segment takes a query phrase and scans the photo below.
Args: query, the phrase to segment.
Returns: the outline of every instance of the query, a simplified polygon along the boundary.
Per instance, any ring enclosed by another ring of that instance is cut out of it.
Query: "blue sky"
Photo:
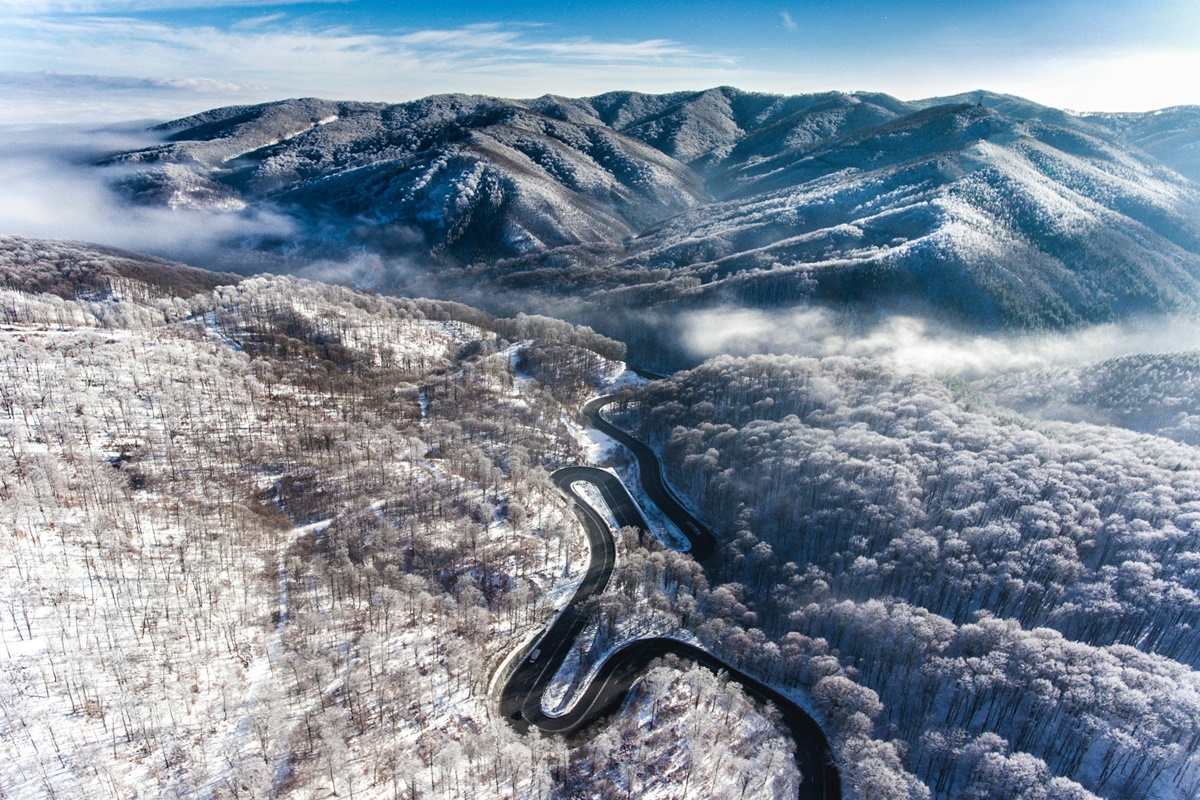
[[[467,2],[348,0],[303,3],[236,0],[0,0],[0,117],[12,120],[171,116],[217,104],[306,95],[351,99],[396,101],[456,90],[526,98],[548,92],[577,96],[619,88],[664,92],[728,84],[751,90],[796,93],[834,89],[884,91],[906,99],[987,88],[1079,110],[1140,110],[1200,101],[1200,3],[1195,0],[1039,0],[815,0],[784,2],[696,0]]]

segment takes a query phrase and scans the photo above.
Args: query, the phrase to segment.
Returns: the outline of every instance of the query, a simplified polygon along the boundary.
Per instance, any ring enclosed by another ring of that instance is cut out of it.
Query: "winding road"
[[[540,636],[522,649],[499,695],[499,711],[522,733],[532,725],[545,732],[571,736],[619,707],[632,685],[655,659],[669,655],[724,673],[758,701],[774,703],[796,742],[796,764],[803,778],[799,791],[800,800],[841,800],[840,780],[827,739],[818,725],[806,712],[783,694],[696,646],[671,638],[646,638],[623,645],[608,656],[571,708],[562,715],[547,715],[542,708],[542,697],[588,620],[584,603],[605,591],[615,563],[615,542],[606,522],[571,486],[582,481],[597,487],[619,525],[651,530],[620,479],[605,471],[581,466],[557,470],[552,477],[558,487],[568,496],[589,540],[590,556],[588,570],[572,598]],[[591,424],[629,449],[637,459],[643,489],[674,524],[688,537],[692,554],[701,562],[710,559],[716,551],[718,537],[684,507],[665,482],[659,460],[650,448],[603,418],[599,410],[615,399],[607,395],[589,402],[582,411]]]
[[[639,474],[644,490],[661,510],[689,540],[691,553],[697,560],[705,561],[715,554],[718,543],[715,533],[687,510],[668,485],[663,474],[660,460],[648,446],[605,419],[599,411],[615,399],[612,395],[596,398],[585,405],[582,412],[592,426],[625,446],[636,458],[639,468]],[[622,484],[621,490],[626,491]]]

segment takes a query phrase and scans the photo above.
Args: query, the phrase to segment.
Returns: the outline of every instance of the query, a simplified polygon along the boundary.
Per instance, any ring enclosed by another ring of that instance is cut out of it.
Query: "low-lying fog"
[[[384,290],[405,286],[410,293],[435,291],[410,261],[358,250],[330,259],[313,259],[277,250],[268,256],[251,248],[256,240],[286,241],[299,232],[294,219],[272,210],[209,211],[192,208],[162,208],[132,204],[112,186],[130,167],[100,167],[96,164],[113,153],[151,146],[162,138],[143,121],[102,127],[62,124],[0,125],[0,233],[92,242],[170,258],[203,267],[244,272],[283,271],[318,280]],[[631,342],[633,359],[660,367],[675,367],[721,354],[786,353],[818,357],[842,355],[891,359],[903,365],[973,378],[1014,370],[1091,362],[1131,353],[1173,352],[1200,348],[1200,321],[1179,317],[1133,320],[1063,333],[977,334],[906,314],[849,315],[813,306],[774,311],[729,307],[659,314],[634,312],[623,317],[642,322],[620,326],[627,332],[641,325],[655,333],[621,336]],[[499,298],[478,288],[456,299],[511,311],[517,309],[594,321],[617,309],[576,314],[563,309],[581,307],[571,302],[551,307],[528,297]]]
[[[1134,353],[1178,352],[1200,348],[1200,320],[1183,316],[1141,318],[1119,323],[1097,325],[1062,333],[975,334],[917,317],[898,314],[882,315],[870,323],[824,309],[811,307],[778,311],[725,307],[682,314],[679,325],[684,344],[692,354],[703,359],[720,354],[785,353],[821,357],[835,355],[887,358],[907,366],[973,378],[1005,371],[1092,362]]]
[[[103,127],[71,124],[0,126],[0,233],[92,242],[189,262],[199,266],[223,265],[231,269],[230,242],[266,237],[285,237],[294,230],[292,221],[280,213],[250,211],[230,213],[148,207],[131,203],[111,187],[130,167],[97,167],[97,163],[115,153],[154,145],[163,137],[147,129],[152,122],[133,122]],[[245,253],[246,261],[254,261],[254,254]]]

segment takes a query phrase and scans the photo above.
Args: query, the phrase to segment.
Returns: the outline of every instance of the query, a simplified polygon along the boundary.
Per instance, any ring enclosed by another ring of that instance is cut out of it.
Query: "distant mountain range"
[[[301,222],[302,240],[254,242],[261,249],[328,255],[361,248],[411,259],[439,282],[476,289],[475,301],[509,291],[570,298],[590,307],[701,306],[732,303],[769,307],[807,302],[925,309],[976,324],[1022,328],[1063,327],[1151,312],[1196,310],[1200,293],[1200,119],[1200,107],[1183,107],[1139,114],[1078,114],[988,92],[910,102],[872,93],[777,96],[724,88],[656,96],[624,91],[577,99],[547,96],[528,101],[448,94],[398,105],[300,100],[218,109],[162,125],[162,145],[115,155],[108,162],[133,165],[121,184],[138,201],[157,205],[281,209]]]

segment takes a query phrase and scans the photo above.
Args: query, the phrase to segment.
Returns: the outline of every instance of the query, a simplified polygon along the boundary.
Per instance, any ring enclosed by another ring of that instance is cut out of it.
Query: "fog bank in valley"
[[[1185,316],[1145,317],[1124,322],[1098,325],[1065,332],[975,333],[917,316],[889,313],[866,319],[812,306],[774,312],[737,307],[702,310],[682,314],[678,323],[682,343],[697,360],[723,354],[779,353],[820,357],[839,355],[888,359],[902,366],[972,378],[1008,371],[1099,361],[1128,354],[1178,352],[1200,348],[1200,320]]]
[[[141,121],[101,127],[78,124],[0,126],[0,233],[35,237],[84,241],[134,250],[212,268],[252,271],[264,258],[246,247],[258,241],[286,239],[295,230],[293,221],[273,210],[253,209],[207,210],[181,207],[165,208],[134,204],[114,187],[114,182],[130,171],[130,167],[97,167],[100,162],[115,153],[156,144],[163,135],[147,129],[151,122]]]
[[[369,247],[345,247],[334,230],[325,230],[304,248],[305,223],[265,203],[199,208],[184,201],[155,207],[134,202],[115,184],[138,166],[99,166],[112,154],[152,146],[164,140],[145,120],[98,127],[79,124],[0,125],[0,233],[91,242],[148,253],[204,267],[244,273],[283,272],[322,281],[409,295],[441,296],[472,303],[498,314],[544,313],[586,323],[628,343],[634,363],[667,371],[722,354],[782,353],[822,357],[841,355],[887,359],[898,364],[971,379],[1010,371],[1093,362],[1132,353],[1176,352],[1200,348],[1200,321],[1185,316],[1150,317],[1053,333],[982,333],[936,320],[932,314],[858,311],[851,313],[815,305],[776,310],[731,306],[692,310],[610,309],[576,298],[525,290],[505,292],[467,280],[446,281],[412,258],[383,255]]]

